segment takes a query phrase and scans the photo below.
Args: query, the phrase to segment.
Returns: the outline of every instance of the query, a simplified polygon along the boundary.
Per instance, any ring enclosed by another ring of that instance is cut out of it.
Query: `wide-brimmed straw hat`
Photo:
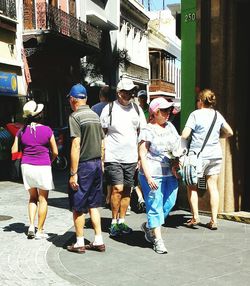
[[[41,113],[44,107],[44,105],[42,104],[38,104],[33,100],[31,100],[27,102],[23,107],[23,116],[24,118],[33,117],[37,116],[40,112]]]

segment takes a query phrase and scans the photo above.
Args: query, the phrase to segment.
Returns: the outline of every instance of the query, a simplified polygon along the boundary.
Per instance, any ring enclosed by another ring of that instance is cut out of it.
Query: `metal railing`
[[[28,4],[24,4],[24,30],[50,30],[72,38],[85,43],[99,49],[100,47],[101,35],[101,31],[95,27],[78,19],[62,10],[50,5],[46,3],[37,3],[36,5]]]
[[[16,20],[16,0],[0,0],[0,15],[3,15]]]

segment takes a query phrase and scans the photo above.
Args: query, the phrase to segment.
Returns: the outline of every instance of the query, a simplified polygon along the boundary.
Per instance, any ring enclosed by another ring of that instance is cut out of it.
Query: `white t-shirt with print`
[[[169,159],[174,158],[173,153],[178,147],[180,143],[181,138],[173,124],[171,122],[167,122],[165,128],[160,127],[157,125],[149,123],[146,127],[142,129],[140,135],[139,140],[144,142],[149,143],[149,147],[147,155],[147,164],[150,174],[154,177],[158,177],[173,176],[170,166],[170,162]],[[142,169],[139,171],[143,173]]]
[[[214,117],[215,111],[214,109],[207,108],[203,108],[194,111],[190,114],[186,123],[184,127],[188,127],[192,129],[192,137],[189,150],[194,151],[197,155],[200,151],[203,143],[207,133],[210,127]],[[223,116],[217,111],[217,118],[215,124],[208,140],[201,154],[203,159],[222,159],[222,152],[220,143],[219,139],[220,135],[220,130],[226,122]]]
[[[109,129],[105,137],[105,162],[133,163],[138,162],[138,128],[143,128],[147,123],[142,109],[138,105],[139,111],[140,116],[135,109],[132,104],[125,106],[121,105],[116,99],[113,103],[112,112],[112,120],[110,126],[109,104],[106,105],[103,110],[100,117],[102,127]]]

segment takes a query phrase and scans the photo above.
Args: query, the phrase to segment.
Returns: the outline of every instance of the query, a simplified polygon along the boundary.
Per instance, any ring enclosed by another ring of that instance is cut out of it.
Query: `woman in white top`
[[[172,123],[168,121],[168,120],[173,109],[173,103],[161,97],[152,100],[149,106],[150,115],[152,119],[148,125],[141,130],[139,141],[139,152],[141,167],[139,173],[139,178],[145,200],[147,217],[147,222],[143,223],[141,227],[145,234],[145,239],[149,242],[153,243],[153,248],[157,254],[161,254],[168,253],[162,239],[161,231],[161,227],[169,213],[175,204],[177,196],[178,186],[178,182],[172,171],[170,160],[175,158],[175,152],[179,145],[180,137]]]
[[[222,160],[222,152],[219,138],[226,138],[232,136],[233,132],[231,128],[224,118],[219,112],[214,110],[216,103],[216,97],[213,91],[205,89],[198,94],[197,101],[197,110],[193,111],[189,116],[182,133],[182,138],[187,139],[191,136],[191,138],[189,150],[199,153],[207,133],[211,125],[215,112],[217,112],[217,117],[214,126],[207,142],[200,156],[202,157],[202,169],[203,173],[206,177],[208,190],[210,195],[211,221],[205,225],[212,230],[217,230],[217,217],[219,205],[218,178],[220,172]],[[188,198],[192,214],[192,219],[187,222],[187,226],[192,227],[200,223],[198,208],[198,202],[197,185],[187,186],[188,194]]]

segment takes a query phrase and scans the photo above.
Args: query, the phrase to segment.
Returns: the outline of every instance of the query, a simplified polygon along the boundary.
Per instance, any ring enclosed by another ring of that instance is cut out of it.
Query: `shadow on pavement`
[[[68,244],[69,245],[72,244],[74,241],[75,243],[75,232],[73,231],[68,231],[61,235],[55,235],[57,234],[51,235],[51,237],[47,239],[48,241],[52,242],[55,247],[66,249]]]
[[[24,223],[14,223],[10,224],[6,226],[3,227],[3,231],[7,232],[11,232],[13,231],[17,233],[26,233],[28,229],[28,225],[27,227]]]
[[[63,197],[65,198],[48,198],[48,206],[52,206],[54,207],[61,208],[69,210],[69,202],[68,197]]]
[[[126,244],[130,246],[135,246],[141,248],[152,248],[152,245],[145,240],[144,237],[144,233],[141,231],[136,231],[138,230],[134,231],[133,230],[132,234],[124,235],[113,238],[110,238],[118,242]]]
[[[101,222],[102,232],[104,232],[109,233],[109,229],[111,222],[111,218],[101,217]],[[92,226],[91,220],[90,218],[86,218],[85,221],[85,228],[90,229],[94,228]]]
[[[27,236],[28,229],[28,225],[27,227],[24,223],[13,223],[3,227],[3,231],[6,232],[12,232],[12,231],[17,233],[19,234],[23,234],[23,233]],[[57,235],[53,233],[48,233],[46,234],[50,237],[46,240],[51,241],[53,241],[51,240],[57,236]]]
[[[173,228],[178,228],[180,226],[186,225],[185,224],[191,217],[190,215],[180,214],[172,214],[174,215],[170,215],[166,218],[164,226],[166,227]]]
[[[134,231],[133,230],[132,234],[123,235],[115,237],[112,237],[110,238],[118,242],[126,244],[132,246],[136,246],[142,248],[151,248],[151,246],[144,238],[144,233],[141,231],[136,231],[138,230]],[[102,231],[103,232],[109,233],[109,230],[111,222],[111,218],[102,217],[101,219]],[[92,229],[92,224],[90,219],[86,219],[85,228]]]

